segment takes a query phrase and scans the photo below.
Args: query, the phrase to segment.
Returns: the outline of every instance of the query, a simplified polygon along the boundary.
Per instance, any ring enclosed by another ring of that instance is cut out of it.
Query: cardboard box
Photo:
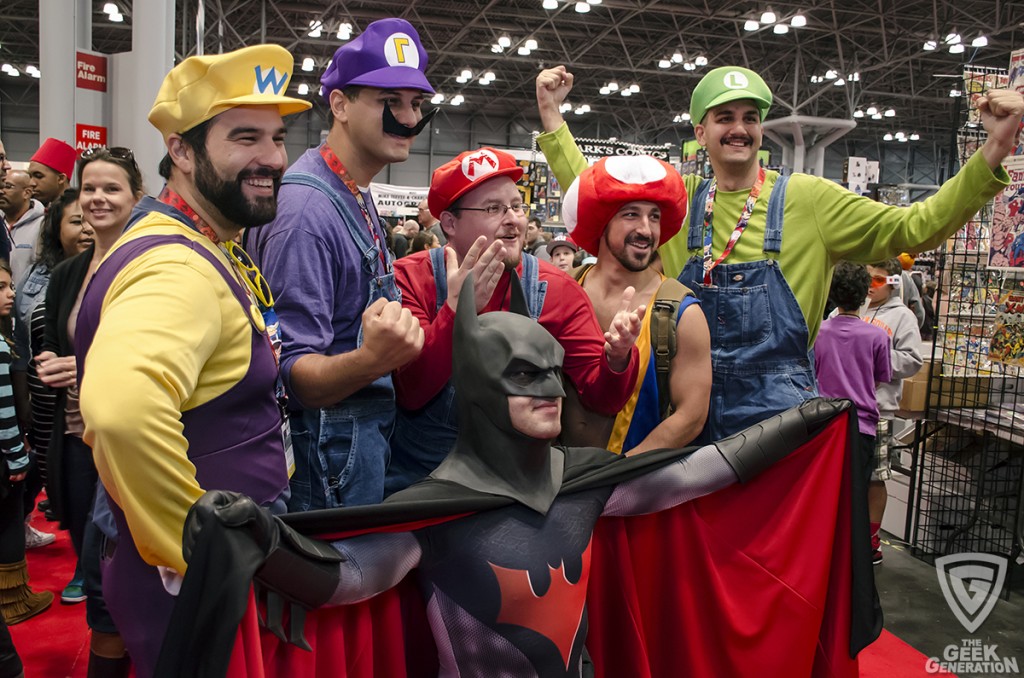
[[[984,407],[988,405],[989,395],[992,388],[993,377],[942,377],[936,381],[929,397],[929,403],[931,407]]]

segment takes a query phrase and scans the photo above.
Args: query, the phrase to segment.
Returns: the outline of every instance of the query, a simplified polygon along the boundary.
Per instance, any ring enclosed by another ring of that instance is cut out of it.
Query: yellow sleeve
[[[98,330],[85,361],[81,400],[86,442],[93,448],[96,465],[108,493],[124,512],[133,539],[143,560],[152,565],[166,566],[185,573],[181,542],[185,517],[192,504],[203,494],[188,456],[180,414],[195,391],[201,370],[218,345],[223,317],[214,276],[220,276],[201,256],[182,247],[166,246],[147,252],[119,273],[105,297]]]

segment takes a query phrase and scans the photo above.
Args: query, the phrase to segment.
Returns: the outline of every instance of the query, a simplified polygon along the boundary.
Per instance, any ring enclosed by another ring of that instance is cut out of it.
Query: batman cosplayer
[[[431,476],[375,506],[297,514],[285,518],[292,526],[332,542],[308,540],[240,495],[211,491],[192,509],[185,533],[185,551],[190,567],[161,660],[161,675],[224,675],[227,652],[203,660],[187,659],[197,644],[231,646],[233,629],[223,597],[223,591],[242,584],[247,592],[250,573],[269,592],[266,608],[270,626],[283,637],[286,602],[290,640],[303,646],[303,609],[357,604],[392,590],[409,575],[417,584],[436,655],[425,670],[409,668],[408,675],[473,676],[580,676],[588,626],[588,587],[595,554],[603,548],[597,521],[666,511],[740,483],[745,484],[810,441],[848,406],[844,402],[813,400],[714,445],[683,450],[660,450],[627,459],[601,449],[552,447],[558,433],[563,392],[560,370],[564,351],[555,339],[525,313],[491,312],[477,318],[472,304],[459,304],[455,322],[453,378],[457,386],[460,428],[455,448]],[[221,591],[217,604],[184,611],[211,593],[189,581],[198,578],[227,580],[207,583]],[[388,530],[333,540],[338,531],[390,525]],[[362,675],[392,675],[378,665]],[[216,631],[203,625],[214,617],[220,620]],[[620,675],[598,665],[598,675]],[[401,647],[401,636],[390,640]]]

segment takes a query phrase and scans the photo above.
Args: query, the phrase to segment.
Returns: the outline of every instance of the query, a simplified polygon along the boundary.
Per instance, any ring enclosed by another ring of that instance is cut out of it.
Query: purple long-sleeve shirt
[[[282,340],[281,375],[293,407],[302,405],[291,386],[291,370],[296,360],[306,354],[335,355],[351,351],[356,348],[362,313],[367,303],[372,276],[363,269],[361,253],[330,199],[318,190],[303,185],[283,184],[279,192],[277,217],[273,222],[250,232],[247,241],[253,258],[268,281],[275,296],[275,309],[281,323]],[[317,147],[306,151],[289,170],[306,172],[322,178],[359,212],[355,197],[325,163]],[[380,223],[368,189],[363,195],[374,225]],[[366,230],[366,222],[353,226]]]
[[[857,407],[860,433],[875,436],[879,413],[875,392],[876,384],[888,382],[891,378],[890,340],[885,331],[861,320],[857,317],[838,315],[825,321],[822,325],[814,345],[815,363],[820,394],[825,397],[851,399]]]

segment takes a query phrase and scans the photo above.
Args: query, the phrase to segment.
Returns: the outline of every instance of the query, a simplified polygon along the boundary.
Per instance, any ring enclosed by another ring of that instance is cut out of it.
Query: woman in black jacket
[[[98,477],[91,450],[82,439],[84,425],[79,408],[77,374],[73,343],[78,311],[87,286],[102,260],[127,226],[132,209],[143,195],[142,175],[130,150],[122,148],[95,148],[82,154],[78,169],[81,208],[94,233],[94,245],[80,254],[54,267],[46,297],[46,325],[43,350],[36,358],[38,375],[47,386],[59,390],[58,403],[49,453],[52,496],[50,506],[68,529],[79,560],[82,580],[70,582],[62,594],[62,602],[86,602],[86,620],[92,631],[89,676],[126,676],[130,666],[122,641],[102,599],[100,568],[101,533],[91,518]]]

